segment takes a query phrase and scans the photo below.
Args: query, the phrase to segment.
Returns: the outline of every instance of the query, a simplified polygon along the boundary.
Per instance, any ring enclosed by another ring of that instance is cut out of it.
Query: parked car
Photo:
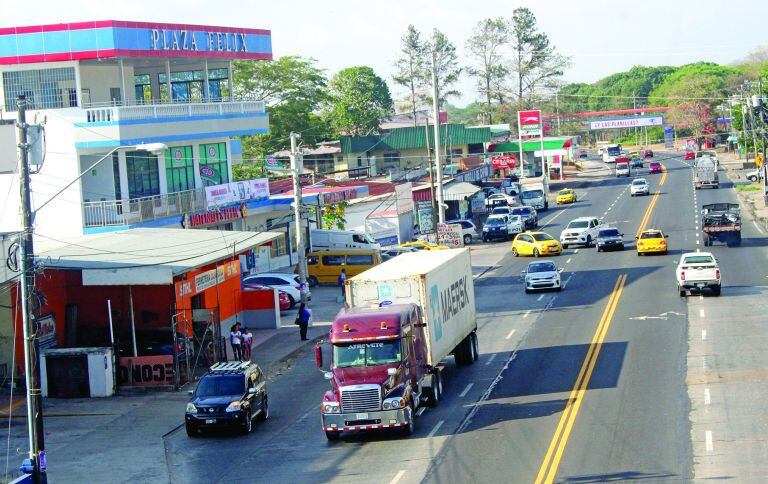
[[[553,261],[547,260],[542,261],[537,261],[529,263],[526,269],[522,271],[525,284],[525,292],[529,293],[535,290],[552,289],[558,291],[562,290],[560,273],[563,269],[557,267]]]
[[[390,258],[390,259],[402,254],[412,252],[416,252],[417,249],[410,247],[393,247],[382,252],[382,256],[386,256]]]
[[[587,151],[583,149],[581,149],[580,151],[579,149],[578,156],[580,158],[588,158],[588,156],[589,156]]]
[[[483,226],[482,237],[483,242],[497,238],[503,238],[507,240],[524,230],[522,219],[517,215],[511,215],[504,214],[500,215],[490,215]]]
[[[243,279],[243,286],[251,284],[259,284],[268,286],[286,292],[290,301],[290,308],[293,308],[301,298],[299,277],[295,274],[287,273],[278,273],[263,273],[256,275],[248,276]],[[308,292],[307,297],[311,300],[311,293]]]
[[[612,250],[624,250],[624,243],[623,238],[624,234],[619,232],[619,230],[615,228],[602,228],[598,233],[595,242],[597,252]]]
[[[654,157],[654,153],[653,152],[651,149],[645,149],[642,154],[643,156],[643,158],[650,158]]]
[[[264,422],[268,417],[268,399],[265,375],[257,364],[250,362],[233,361],[216,363],[200,379],[194,391],[188,391],[191,397],[186,406],[185,417],[186,434],[193,438],[203,430],[218,428],[234,429],[246,434],[251,432],[254,418]]]
[[[487,197],[485,202],[486,208],[491,209],[497,206],[508,206],[506,205],[515,206],[517,200],[515,196],[508,195],[504,193],[496,193]]]
[[[746,179],[752,182],[757,182],[760,178],[760,176],[761,170],[757,169],[759,170],[754,170],[746,173],[746,176],[745,174]]]
[[[511,215],[513,210],[514,210],[514,207],[506,206],[499,206],[501,207],[496,207],[492,209],[489,215]]]
[[[653,174],[656,173],[661,173],[662,171],[661,164],[658,162],[650,162],[648,167],[649,171],[649,173]]]
[[[649,186],[645,178],[635,178],[630,185],[630,195],[633,197],[637,195],[649,195]]]
[[[351,250],[339,250],[311,252],[307,254],[308,282],[311,288],[319,284],[336,284],[343,269],[348,277],[352,277],[381,263],[383,258],[378,250]]]
[[[288,311],[291,307],[291,302],[287,292],[278,289],[278,299],[280,311]],[[272,287],[260,284],[254,283],[247,283],[243,282],[243,290],[275,290]]]
[[[452,221],[447,221],[446,224],[460,224],[462,227],[463,240],[465,245],[470,245],[473,239],[478,237],[477,229],[473,222],[469,220],[454,220]]]
[[[416,241],[412,241],[400,244],[396,247],[408,247],[413,248],[417,250],[440,250],[449,249],[449,247],[444,245],[440,245],[418,240],[414,240]]]

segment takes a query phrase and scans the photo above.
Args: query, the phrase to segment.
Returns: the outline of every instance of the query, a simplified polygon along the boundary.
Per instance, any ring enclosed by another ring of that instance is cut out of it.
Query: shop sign
[[[422,233],[432,232],[434,230],[432,212],[432,208],[431,201],[417,201],[417,210],[419,230]]]
[[[336,203],[343,201],[354,199],[357,197],[357,190],[354,188],[347,189],[341,190],[336,191],[323,193],[320,195],[321,203],[322,205],[326,205]]]
[[[123,357],[119,358],[118,381],[118,386],[139,386],[143,387],[152,386],[166,386],[174,384],[175,374],[172,355],[159,355],[155,356]]]
[[[499,156],[494,156],[491,158],[492,164],[493,169],[511,169],[516,167],[516,157],[512,155],[501,155]]]
[[[181,222],[182,228],[191,228],[243,218],[247,217],[247,208],[244,202],[239,205],[221,208],[209,211],[183,215]]]
[[[204,187],[206,198],[206,204],[208,208],[216,207],[239,202],[265,200],[269,198],[269,186],[268,179],[264,178],[246,180]]]
[[[461,224],[442,224],[438,223],[437,226],[438,240],[438,244],[446,245],[451,248],[460,248],[464,246],[463,237],[463,232]]]
[[[246,38],[246,34],[242,33],[220,32],[199,32],[184,30],[150,29],[151,41],[151,50],[160,51],[201,51],[198,36],[202,36],[204,50],[211,52],[248,52]]]
[[[55,347],[57,343],[56,336],[55,313],[50,313],[37,318],[34,322],[38,345],[38,349],[43,349]]]
[[[470,199],[471,205],[471,212],[476,214],[479,213],[483,213],[487,211],[485,203],[485,199],[482,197],[475,197]]]
[[[518,127],[520,136],[540,136],[542,133],[542,125],[541,110],[528,110],[524,111],[518,111]]]
[[[177,301],[180,301],[184,297],[196,295],[203,291],[232,278],[240,276],[241,268],[239,259],[235,260],[229,261],[214,268],[197,274],[193,277],[183,281],[176,282],[175,285]]]

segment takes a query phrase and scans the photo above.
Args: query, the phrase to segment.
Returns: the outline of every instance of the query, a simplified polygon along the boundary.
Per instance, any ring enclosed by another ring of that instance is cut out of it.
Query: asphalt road
[[[380,433],[358,434],[328,444],[319,425],[319,401],[328,384],[315,367],[310,348],[297,356],[270,386],[270,420],[245,437],[212,436],[190,439],[180,431],[166,438],[166,456],[174,482],[515,482],[583,482],[641,480],[679,482],[694,478],[695,420],[692,428],[687,374],[689,306],[702,301],[681,299],[675,291],[674,268],[681,252],[701,249],[697,215],[700,204],[733,196],[728,189],[694,194],[690,169],[678,156],[656,153],[666,166],[665,175],[648,175],[652,196],[630,198],[627,179],[616,179],[605,169],[605,178],[578,189],[579,203],[565,207],[553,207],[539,218],[544,230],[556,237],[571,219],[592,214],[621,229],[628,247],[624,252],[598,253],[594,249],[570,248],[554,260],[563,270],[564,290],[525,295],[519,273],[531,259],[510,257],[507,243],[486,244],[473,250],[481,358],[475,364],[461,369],[447,363],[445,397],[437,408],[428,410],[419,417],[415,435],[409,438]],[[744,248],[713,247],[728,277],[721,301],[737,286],[764,286],[766,277],[751,270],[750,251],[764,251],[764,240],[756,227],[745,226]],[[633,237],[641,227],[662,229],[669,234],[669,255],[637,257]]]

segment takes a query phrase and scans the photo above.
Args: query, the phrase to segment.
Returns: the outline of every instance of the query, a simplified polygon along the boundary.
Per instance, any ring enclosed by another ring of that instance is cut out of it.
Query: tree
[[[421,79],[423,79],[426,66],[426,60],[425,46],[421,39],[421,34],[413,25],[409,25],[406,33],[401,39],[401,54],[395,63],[397,71],[393,78],[396,84],[405,87],[408,91],[408,103],[410,106],[414,122],[414,126],[417,126],[417,121],[416,114],[419,102],[418,87]]]
[[[546,34],[538,31],[534,14],[528,8],[521,7],[514,9],[511,21],[511,44],[514,56],[512,70],[517,76],[517,84],[516,88],[518,101],[524,106],[528,104],[532,95],[537,87],[546,86],[563,75],[563,71],[569,64],[569,59],[557,53],[548,38]]]
[[[348,204],[346,201],[345,201],[323,206],[322,211],[323,228],[327,230],[344,230],[346,226],[345,211]]]
[[[444,34],[438,30],[434,28],[432,38],[426,48],[428,68],[424,70],[421,80],[421,84],[425,89],[422,100],[427,103],[432,103],[432,54],[434,54],[438,93],[438,111],[444,106],[448,97],[460,96],[460,92],[451,88],[458,80],[462,70],[459,66],[456,48]]]
[[[381,118],[391,114],[393,110],[393,102],[388,88],[384,80],[375,74],[372,68],[365,66],[345,68],[334,76],[329,85],[330,89],[327,116],[333,127],[337,131],[355,136],[362,136],[378,130]]]
[[[508,42],[509,34],[509,25],[503,18],[492,19],[488,18],[477,23],[472,35],[467,41],[465,46],[471,57],[476,60],[478,66],[471,66],[467,68],[468,74],[475,79],[478,91],[485,99],[486,104],[485,111],[489,124],[493,124],[493,101],[497,100],[499,104],[503,103],[506,89],[505,85],[509,72],[499,50]]]

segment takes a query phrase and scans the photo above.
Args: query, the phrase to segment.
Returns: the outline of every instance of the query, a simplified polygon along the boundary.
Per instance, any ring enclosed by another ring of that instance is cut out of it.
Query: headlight
[[[384,400],[383,405],[384,410],[401,408],[405,406],[405,400],[399,396],[394,398],[389,398]]]
[[[241,402],[239,401],[234,401],[230,403],[226,409],[226,412],[236,412],[240,410],[241,408]]]
[[[340,407],[339,403],[335,402],[325,402],[321,404],[321,411],[324,413],[340,413]]]
[[[197,409],[195,405],[192,403],[188,403],[186,406],[186,413],[195,414],[197,413]]]
[[[483,227],[483,231],[487,232],[488,230],[489,232],[489,227],[485,226]]]

